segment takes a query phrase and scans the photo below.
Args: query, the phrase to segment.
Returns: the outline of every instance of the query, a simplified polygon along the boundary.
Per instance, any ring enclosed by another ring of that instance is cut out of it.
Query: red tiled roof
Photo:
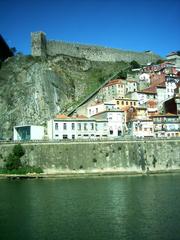
[[[156,94],[157,93],[156,88],[156,86],[151,86],[147,88],[141,91],[141,92],[146,93],[151,93]]]
[[[178,115],[170,113],[162,114],[156,113],[158,114],[154,114],[154,115],[150,117],[166,117],[173,116],[171,117],[175,116],[174,117],[178,116]]]
[[[57,117],[55,118],[60,119],[68,119],[69,117],[63,114],[59,114],[55,116]]]
[[[124,84],[122,79],[113,79],[115,80],[111,80],[103,87],[106,87],[118,84]]]

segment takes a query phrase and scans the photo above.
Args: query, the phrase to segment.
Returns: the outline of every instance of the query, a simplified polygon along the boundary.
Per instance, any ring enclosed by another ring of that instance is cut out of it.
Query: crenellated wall
[[[85,58],[89,60],[96,61],[108,61],[112,62],[119,61],[124,61],[129,62],[133,60],[135,60],[142,64],[149,62],[152,62],[157,60],[161,57],[151,52],[138,52],[128,51],[116,49],[97,46],[93,46],[80,44],[76,43],[70,43],[58,41],[52,41],[46,40],[46,37],[44,33],[41,32],[31,33],[32,47],[32,55],[35,56],[44,56],[48,55],[51,56],[55,56],[60,54],[69,55],[74,57]]]
[[[180,169],[180,140],[154,140],[142,141],[120,141],[98,142],[78,142],[56,143],[35,143],[23,144],[26,153],[22,160],[31,165],[41,166],[45,172],[51,173],[82,170],[89,171],[115,170],[122,171],[134,171],[141,172],[148,169],[151,170],[165,170]],[[0,165],[2,167],[4,163],[3,161],[12,150],[14,144],[5,144],[7,145],[0,144],[0,152],[1,156]]]

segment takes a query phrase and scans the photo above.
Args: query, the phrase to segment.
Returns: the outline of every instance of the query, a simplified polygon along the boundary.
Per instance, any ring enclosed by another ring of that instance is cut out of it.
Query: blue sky
[[[65,41],[99,45],[116,48],[138,51],[151,50],[163,56],[171,51],[180,50],[180,0],[135,0],[137,1],[129,0],[73,0],[0,0],[0,32],[11,47],[16,47],[17,51],[23,52],[25,54],[30,54],[30,33],[34,31],[44,31],[48,39],[61,40]]]

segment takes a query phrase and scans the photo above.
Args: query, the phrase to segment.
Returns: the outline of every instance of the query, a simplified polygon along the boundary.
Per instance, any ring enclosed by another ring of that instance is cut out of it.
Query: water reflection
[[[180,233],[179,227],[180,219],[180,198],[179,175],[166,175],[168,176],[128,177],[112,177],[87,179],[41,180],[17,181],[0,181],[0,223],[1,239],[76,239],[84,239],[88,240],[93,239],[145,239],[149,240],[164,239],[179,239]]]

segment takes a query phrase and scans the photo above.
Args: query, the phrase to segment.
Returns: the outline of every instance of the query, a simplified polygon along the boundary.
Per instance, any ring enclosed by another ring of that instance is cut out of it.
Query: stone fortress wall
[[[32,34],[31,32],[32,54],[34,56],[55,56],[60,54],[69,55],[75,57],[83,58],[94,61],[108,61],[112,62],[119,61],[124,61],[129,62],[133,60],[135,60],[142,64],[143,64],[156,61],[161,58],[161,57],[151,52],[138,52],[128,51],[116,49],[97,46],[93,46],[80,44],[76,43],[70,43],[59,41],[50,41],[46,39],[46,37],[45,33],[41,32],[33,32]]]

